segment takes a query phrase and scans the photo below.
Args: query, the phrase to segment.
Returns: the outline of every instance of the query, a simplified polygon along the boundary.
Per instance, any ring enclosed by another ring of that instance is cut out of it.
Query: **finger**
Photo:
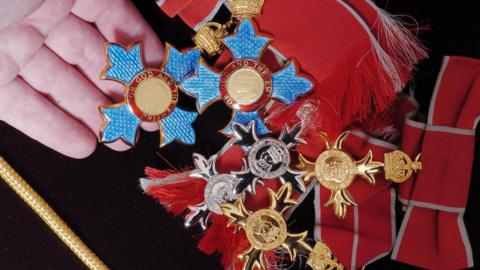
[[[110,143],[105,143],[103,144],[112,149],[116,151],[123,152],[121,151],[126,151],[131,149],[131,146],[128,145],[124,142],[120,140]]]
[[[145,64],[149,66],[156,67],[160,66],[163,58],[164,47],[154,32],[131,1],[127,0],[108,1],[86,0],[77,0],[72,10],[73,13],[82,19],[95,24],[101,33],[108,41],[120,43],[126,45],[139,41],[143,42]]]
[[[17,78],[5,86],[0,89],[0,118],[17,129],[50,148],[56,151],[73,158],[84,158],[90,155],[94,150],[96,146],[96,138],[90,130],[52,104],[44,97],[33,89],[20,79]]]
[[[11,62],[10,64],[15,64],[15,66],[10,68],[14,68],[18,70],[33,56],[42,45],[44,41],[44,38],[40,32],[32,26],[19,24],[21,25],[17,25],[9,27],[0,31],[0,51],[2,52],[10,58]]]
[[[141,125],[140,125],[143,130],[151,132],[159,130],[159,124],[156,122],[142,122]]]
[[[41,47],[28,63],[20,70],[20,76],[29,84],[40,92],[49,97],[55,104],[87,126],[94,134],[98,133],[103,121],[99,114],[98,107],[101,104],[108,104],[109,100],[78,71],[72,66],[65,62],[46,47]],[[129,148],[120,144],[111,145],[116,150],[124,150]]]
[[[123,100],[124,86],[119,83],[106,80],[100,80],[99,75],[103,70],[107,63],[104,54],[104,45],[106,41],[100,33],[90,24],[80,19],[74,15],[70,14],[62,21],[55,26],[46,39],[45,44],[63,59],[71,65],[76,65],[91,82],[114,101],[119,102]]]
[[[41,6],[44,0],[17,0],[15,1],[1,1],[2,7],[0,10],[0,30],[8,26],[18,22],[22,20]]]
[[[8,55],[3,52],[0,51],[0,87],[5,85],[7,84],[15,78],[18,72],[18,68],[14,60]]]
[[[39,7],[36,11],[26,18],[24,22],[38,29],[43,36],[47,36],[50,31],[69,14],[72,7],[73,8],[74,0],[45,0],[42,6]]]
[[[81,20],[73,15],[69,15],[65,20],[61,22],[54,28],[45,42],[53,51],[70,64],[77,65],[80,70],[99,88],[116,102],[124,101],[124,87],[120,83],[98,79],[99,75],[106,65],[106,61],[104,55],[104,45],[105,41],[101,34],[89,24]],[[159,129],[158,124],[144,123],[141,127],[148,131],[154,131]],[[109,104],[109,102],[100,104]]]
[[[19,69],[27,63],[39,49],[42,46],[44,39],[43,35],[33,26],[25,24],[20,24],[18,25],[12,26],[0,31],[0,51],[1,58],[5,61],[5,65],[0,66],[1,74],[1,82],[0,87],[8,84],[16,75]],[[120,142],[110,145],[116,150],[120,151],[129,149],[128,147]],[[98,112],[98,108],[93,111]],[[27,135],[31,136],[28,132]]]

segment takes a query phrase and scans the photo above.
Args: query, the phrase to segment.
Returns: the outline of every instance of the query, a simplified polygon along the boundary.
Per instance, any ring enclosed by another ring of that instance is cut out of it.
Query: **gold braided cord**
[[[30,208],[34,210],[49,227],[70,249],[90,270],[105,270],[109,269],[82,241],[68,226],[55,212],[41,196],[36,192],[33,189],[9,164],[0,156],[0,176],[27,204]]]

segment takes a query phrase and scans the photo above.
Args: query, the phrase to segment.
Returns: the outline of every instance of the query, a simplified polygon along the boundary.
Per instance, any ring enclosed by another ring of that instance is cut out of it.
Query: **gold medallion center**
[[[254,103],[258,101],[262,96],[264,91],[265,85],[264,80],[258,71],[252,68],[247,67],[241,68],[233,72],[228,79],[227,84],[227,92],[230,97],[237,103],[241,105],[249,105]]]
[[[320,183],[326,188],[330,190],[340,190],[345,189],[351,184],[355,177],[357,170],[356,165],[352,158],[346,153],[340,150],[336,149],[331,149],[322,153],[317,159],[315,165],[315,170],[316,176]]]
[[[135,102],[138,107],[144,114],[149,115],[158,115],[164,112],[170,105],[172,101],[172,94],[170,86],[163,80],[159,78],[151,77],[140,82],[136,89],[135,96]]]
[[[257,249],[266,251],[275,249],[282,245],[285,241],[287,237],[287,228],[285,220],[281,214],[271,209],[262,209],[252,214],[248,219],[245,227],[247,238],[253,247]]]

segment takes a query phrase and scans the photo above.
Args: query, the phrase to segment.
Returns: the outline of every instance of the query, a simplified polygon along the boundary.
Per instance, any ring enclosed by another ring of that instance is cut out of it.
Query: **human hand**
[[[159,66],[163,58],[163,45],[130,0],[46,0],[39,8],[29,15],[24,12],[33,6],[23,8],[24,10],[11,10],[27,17],[0,29],[0,119],[41,143],[69,157],[82,158],[89,156],[95,150],[97,143],[97,135],[102,122],[98,107],[123,100],[123,87],[115,82],[99,80],[99,75],[105,66],[104,46],[106,41],[128,45],[138,40],[143,41],[146,65]],[[125,143],[118,141],[107,145],[113,149],[120,151],[130,149]],[[151,131],[159,128],[155,123],[141,124],[144,129]],[[35,0],[37,5],[42,1]],[[7,23],[0,23],[0,27]]]

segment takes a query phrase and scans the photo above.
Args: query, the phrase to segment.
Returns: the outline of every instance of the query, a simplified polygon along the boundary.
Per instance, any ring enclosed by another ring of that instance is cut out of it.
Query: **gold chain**
[[[0,177],[26,202],[29,207],[37,213],[40,217],[49,227],[71,250],[90,270],[105,270],[109,269],[82,241],[55,212],[41,196],[36,192],[33,189],[9,164],[0,156]]]

